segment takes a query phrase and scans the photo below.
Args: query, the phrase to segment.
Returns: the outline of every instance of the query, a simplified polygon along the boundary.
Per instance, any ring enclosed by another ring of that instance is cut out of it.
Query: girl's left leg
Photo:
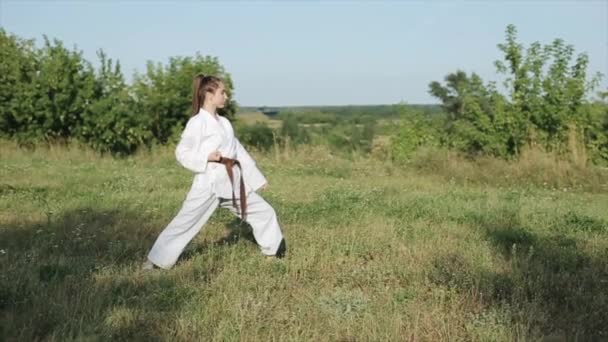
[[[279,251],[280,247],[284,248],[285,244],[284,239],[277,217],[275,210],[259,195],[252,191],[247,198],[247,207],[246,222],[251,225],[255,239],[264,255],[271,256],[277,255]],[[237,216],[240,217],[240,210],[236,210],[232,204],[232,199],[221,199],[220,204],[221,207],[227,208]]]

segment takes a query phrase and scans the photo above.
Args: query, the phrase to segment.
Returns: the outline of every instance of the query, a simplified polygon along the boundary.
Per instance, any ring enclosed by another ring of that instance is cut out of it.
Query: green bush
[[[291,143],[295,145],[302,144],[310,142],[310,136],[305,128],[301,127],[299,124],[298,118],[294,115],[285,115],[283,118],[282,128],[281,126],[280,134],[282,141],[287,138],[289,138]]]
[[[430,116],[425,116],[422,112],[409,110],[406,106],[401,109],[401,120],[396,133],[391,136],[391,141],[390,145],[392,158],[396,161],[402,162],[410,160],[416,150],[423,146],[438,146],[440,143],[440,135],[437,126],[442,123],[433,122]]]
[[[374,121],[370,120],[362,124],[345,123],[333,127],[327,130],[327,141],[332,149],[343,152],[358,152],[369,153],[372,147],[372,143],[374,138],[376,125]]]
[[[274,138],[275,134],[272,128],[264,123],[258,122],[252,125],[237,125],[236,130],[237,128],[238,137],[242,144],[252,147],[262,151],[266,151],[270,150],[274,143]]]

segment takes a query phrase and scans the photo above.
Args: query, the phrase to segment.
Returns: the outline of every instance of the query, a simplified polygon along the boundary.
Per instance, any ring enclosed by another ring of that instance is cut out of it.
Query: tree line
[[[34,40],[23,39],[0,28],[0,137],[17,140],[22,145],[34,145],[41,142],[52,143],[68,143],[72,140],[78,140],[103,153],[107,152],[117,155],[127,155],[142,147],[166,143],[177,138],[191,114],[191,78],[198,73],[220,75],[225,81],[228,92],[232,92],[233,88],[231,77],[216,58],[197,53],[194,57],[170,57],[167,64],[148,62],[144,73],[135,73],[132,84],[127,84],[119,62],[109,58],[101,49],[97,53],[100,65],[96,68],[82,57],[82,51],[68,49],[57,39],[50,40],[45,36],[41,47],[36,47]],[[233,119],[236,109],[236,102],[231,99],[221,114]]]
[[[397,160],[407,159],[418,147],[433,145],[461,151],[471,156],[488,155],[504,158],[517,157],[523,149],[533,145],[562,155],[582,146],[584,154],[593,163],[608,164],[608,90],[596,92],[602,74],[588,75],[589,57],[584,53],[575,54],[574,47],[559,39],[545,45],[535,42],[526,47],[518,41],[516,27],[510,24],[506,29],[506,40],[498,45],[504,59],[495,62],[497,73],[503,77],[502,88],[495,81],[485,82],[479,75],[458,70],[447,75],[443,82],[434,81],[429,84],[429,93],[441,102],[441,114],[433,107],[408,105],[339,107],[292,108],[278,117],[283,121],[283,128],[277,133],[261,124],[254,127],[242,127],[243,140],[250,145],[268,149],[279,138],[289,136],[293,143],[308,143],[313,140],[300,124],[326,123],[318,131],[336,146],[350,146],[350,150],[370,151],[375,131],[375,120],[394,118],[395,113],[401,111],[401,124],[388,132],[391,136],[391,157]],[[132,83],[127,85],[118,61],[111,60],[102,50],[98,50],[99,67],[95,68],[82,57],[82,51],[66,49],[60,40],[49,40],[45,35],[42,47],[37,48],[32,40],[25,40],[0,29],[0,137],[15,139],[23,146],[43,141],[54,143],[77,139],[99,151],[125,156],[140,148],[176,141],[190,115],[190,85],[193,76],[198,73],[221,75],[232,98],[221,114],[233,120],[237,107],[233,99],[234,87],[230,76],[216,58],[197,53],[194,57],[171,57],[166,64],[148,62],[144,74],[135,73]]]

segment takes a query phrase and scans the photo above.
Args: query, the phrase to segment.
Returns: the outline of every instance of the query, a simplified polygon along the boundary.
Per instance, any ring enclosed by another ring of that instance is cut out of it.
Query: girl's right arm
[[[215,151],[219,148],[220,142],[216,135],[203,137],[204,129],[202,120],[196,120],[191,117],[187,123],[175,151],[175,155],[178,162],[185,168],[195,173],[201,173],[205,171],[208,162],[209,154]]]

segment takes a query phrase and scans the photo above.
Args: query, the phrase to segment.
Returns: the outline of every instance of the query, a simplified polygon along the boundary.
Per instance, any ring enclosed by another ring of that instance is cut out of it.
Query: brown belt
[[[241,166],[238,160],[224,157],[222,157],[217,162],[225,165],[232,187],[232,199],[234,208],[238,210],[235,198],[234,187],[234,179],[233,169],[234,165],[238,166],[240,170],[240,201],[241,219],[246,221],[246,210],[247,206],[246,197],[246,190],[244,184],[243,175],[243,171]]]

